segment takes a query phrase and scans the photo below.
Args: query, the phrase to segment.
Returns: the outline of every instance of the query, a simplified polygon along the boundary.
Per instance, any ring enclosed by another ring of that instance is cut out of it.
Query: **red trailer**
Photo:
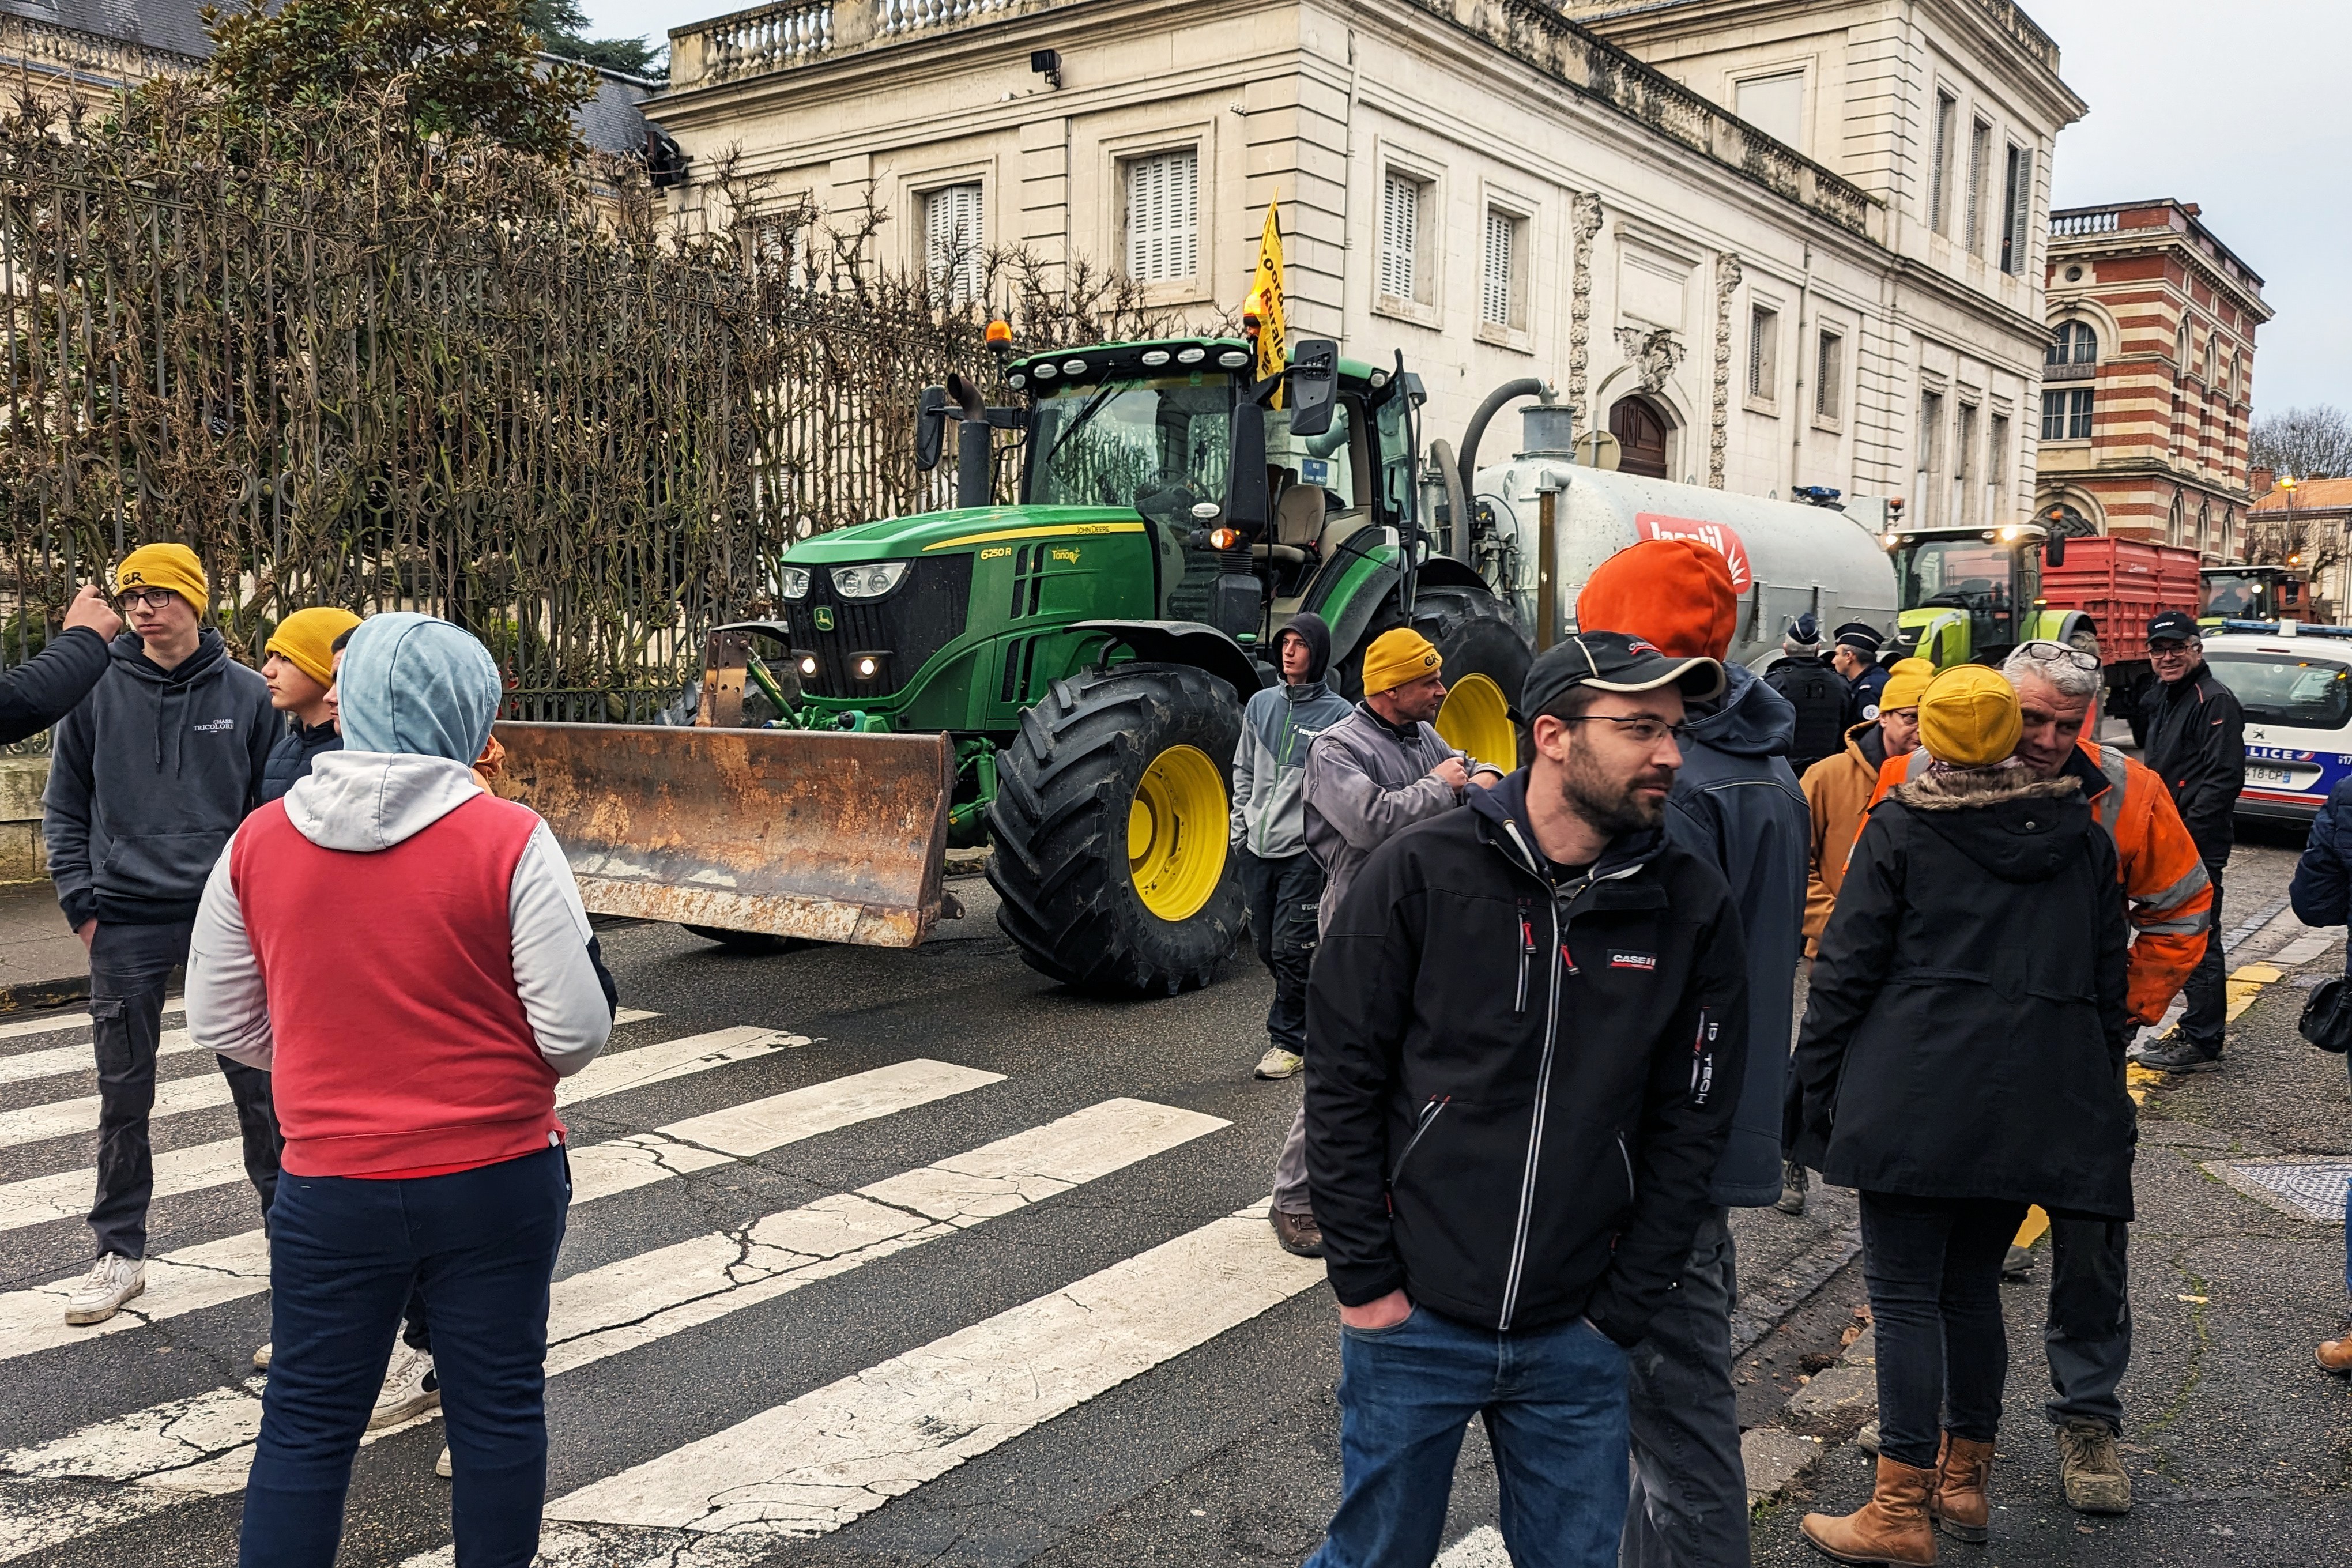
[[[2103,536],[2067,539],[2063,565],[2042,561],[2040,595],[2049,609],[2081,611],[2092,620],[2105,668],[2108,714],[2126,718],[2139,738],[2138,700],[2153,677],[2144,650],[2146,622],[2161,610],[2180,610],[2194,618],[2201,609],[2199,552],[2193,550]]]

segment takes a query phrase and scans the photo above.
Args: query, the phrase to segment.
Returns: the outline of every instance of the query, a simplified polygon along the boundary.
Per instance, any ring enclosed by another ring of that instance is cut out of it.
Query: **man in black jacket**
[[[0,675],[0,745],[18,742],[49,727],[77,705],[105,674],[109,661],[107,644],[121,628],[121,622],[95,585],[83,585],[67,610],[62,634],[21,668]]]
[[[262,676],[231,660],[219,632],[202,624],[209,595],[202,563],[184,545],[150,544],[131,552],[116,570],[116,586],[131,630],[112,644],[104,678],[57,729],[42,822],[51,874],[66,919],[89,949],[94,1044],[100,1100],[96,1195],[89,1216],[98,1259],[67,1298],[68,1323],[100,1323],[142,1290],[147,1213],[156,1183],[148,1125],[155,1091],[161,1016],[171,970],[184,960],[199,898],[225,844],[252,806],[277,727]],[[265,1225],[277,1182],[279,1142],[268,1074],[219,1058],[239,1120],[245,1167],[258,1194]]]
[[[2163,779],[2211,878],[2212,896],[2206,952],[2184,988],[2185,1009],[2175,1039],[2154,1045],[2137,1057],[2144,1065],[2163,1070],[2189,1073],[2218,1067],[2222,1053],[2226,1018],[2226,978],[2222,935],[2223,872],[2233,844],[2233,813],[2244,782],[2243,712],[2235,696],[2206,665],[2196,622],[2183,611],[2167,611],[2148,621],[2147,650],[2158,679],[2142,705],[2145,722],[2144,763]]]
[[[1306,1141],[1314,1203],[1341,1317],[1343,1500],[1311,1568],[1401,1568],[1434,1560],[1463,1426],[1483,1415],[1506,1493],[1506,1544],[1528,1568],[1600,1568],[1615,1561],[1627,1493],[1626,1349],[1642,1341],[1681,1274],[1710,1206],[1709,1179],[1728,1135],[1747,1059],[1746,963],[1739,916],[1720,872],[1667,840],[1661,824],[1677,768],[1684,703],[1721,690],[1722,668],[1711,658],[1668,658],[1644,641],[1599,631],[1570,638],[1537,659],[1523,696],[1537,759],[1491,792],[1395,837],[1367,861],[1328,927],[1310,984]]]

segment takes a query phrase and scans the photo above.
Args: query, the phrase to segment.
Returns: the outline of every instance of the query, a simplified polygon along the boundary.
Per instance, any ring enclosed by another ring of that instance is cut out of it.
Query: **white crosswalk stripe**
[[[0,1056],[0,1085],[31,1081],[43,1078],[95,1070],[93,1049],[85,1029],[85,1037],[73,1043]],[[158,1058],[184,1054],[197,1049],[185,1028],[164,1029],[159,1037]]]
[[[90,1021],[90,1014],[85,1009],[39,1014],[32,1016],[0,1022],[0,1041],[79,1028],[86,1030]],[[184,999],[176,996],[166,997],[163,1011],[166,1016],[184,1010]]]
[[[549,1373],[560,1374],[975,1226],[1080,1185],[1227,1125],[1217,1118],[1137,1100],[1115,1100],[846,1194],[778,1212],[735,1231],[706,1236],[559,1279],[551,1306]],[[128,1522],[185,1497],[236,1491],[243,1486],[260,1422],[262,1378],[168,1403],[84,1428],[61,1439],[0,1456],[0,1475],[19,1479],[133,1482],[105,1523]],[[45,1499],[29,1507],[0,1495],[0,1561],[58,1543]],[[98,1526],[86,1507],[68,1521],[75,1536]]]

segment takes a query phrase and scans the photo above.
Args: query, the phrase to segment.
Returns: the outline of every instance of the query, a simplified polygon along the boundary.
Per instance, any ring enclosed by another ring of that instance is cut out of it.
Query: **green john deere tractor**
[[[917,411],[918,463],[937,464],[954,428],[958,509],[847,528],[793,546],[779,567],[782,616],[714,632],[694,730],[505,726],[513,790],[547,814],[571,853],[591,910],[675,920],[736,946],[801,938],[913,946],[951,900],[939,885],[943,846],[988,842],[1002,926],[1036,970],[1090,991],[1152,994],[1207,984],[1233,950],[1245,916],[1229,840],[1230,773],[1246,698],[1277,678],[1266,661],[1280,626],[1304,610],[1330,623],[1338,689],[1358,696],[1364,647],[1383,630],[1411,623],[1440,647],[1450,691],[1437,728],[1473,756],[1512,766],[1517,741],[1509,711],[1532,655],[1529,640],[1473,568],[1430,551],[1416,521],[1419,381],[1402,369],[1343,360],[1328,340],[1298,342],[1285,376],[1258,380],[1247,342],[1186,337],[1039,353],[1005,366],[1015,405],[989,408],[961,381],[926,391]],[[1024,436],[1017,504],[990,506],[992,430]]]

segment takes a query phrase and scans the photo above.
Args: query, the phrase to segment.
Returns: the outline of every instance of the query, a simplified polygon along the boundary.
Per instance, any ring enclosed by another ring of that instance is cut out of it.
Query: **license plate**
[[[2248,784],[2285,787],[2294,787],[2293,773],[2284,768],[2264,766],[2250,763],[2245,768],[2245,779]]]

